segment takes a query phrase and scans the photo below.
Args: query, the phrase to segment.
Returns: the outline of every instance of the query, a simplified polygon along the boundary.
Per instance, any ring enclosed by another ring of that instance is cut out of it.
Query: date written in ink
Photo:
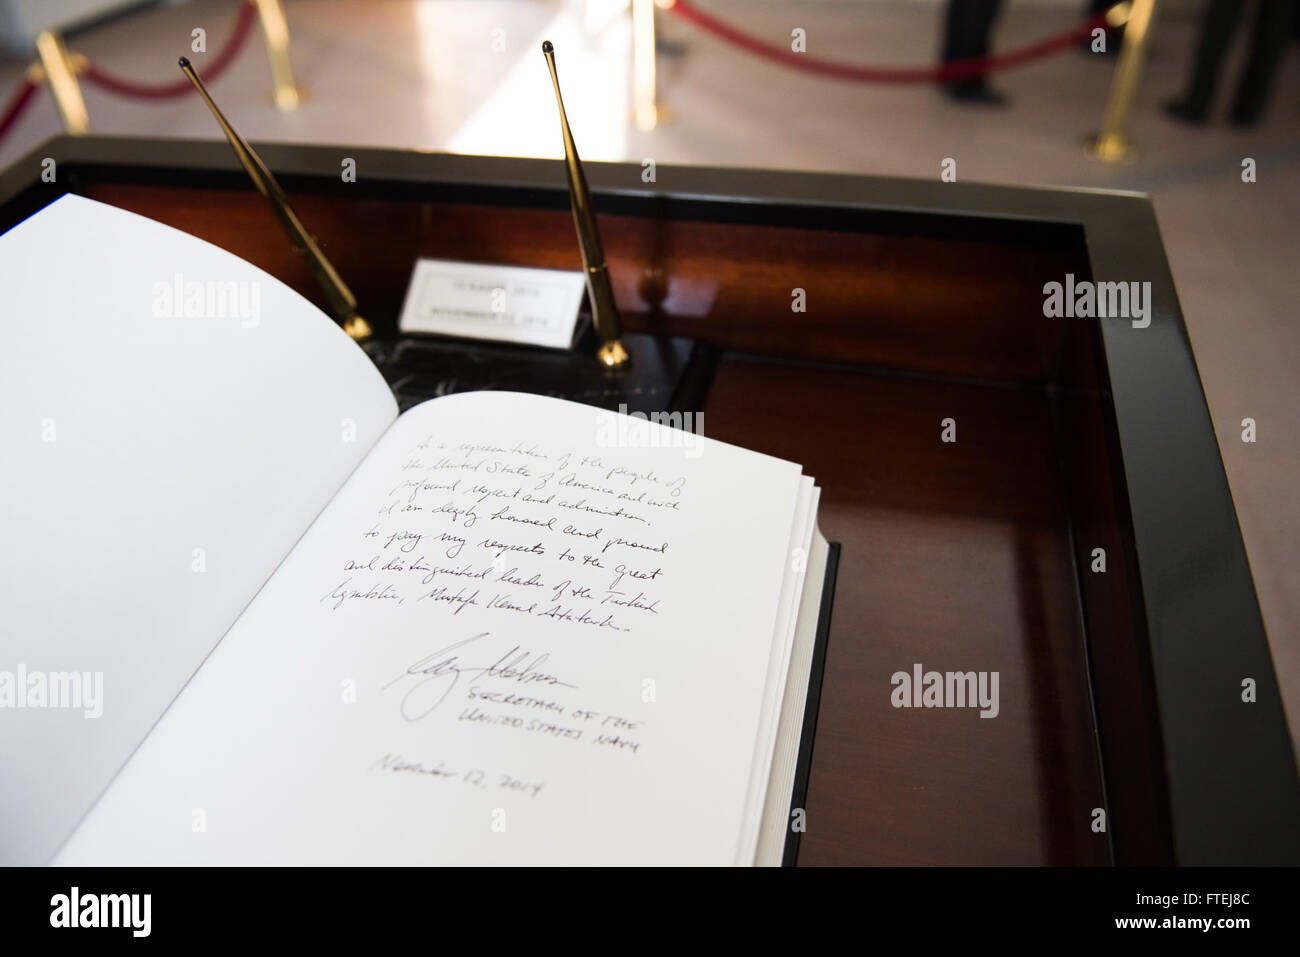
[[[533,798],[537,797],[545,786],[545,782],[527,780],[513,775],[479,769],[460,771],[448,768],[444,761],[433,764],[408,759],[400,754],[388,752],[370,765],[369,770],[459,783],[465,786],[483,790],[502,789]]]
[[[507,790],[535,798],[545,786],[545,782],[530,782],[512,775],[500,773],[493,773],[477,769],[473,769],[465,773],[464,779],[465,783],[478,788],[488,790],[495,788]]]

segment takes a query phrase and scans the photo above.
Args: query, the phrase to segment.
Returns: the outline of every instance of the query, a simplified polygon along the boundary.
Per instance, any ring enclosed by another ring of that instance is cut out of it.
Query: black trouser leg
[[[1191,79],[1184,104],[1188,113],[1202,115],[1206,112],[1214,95],[1222,65],[1241,18],[1243,7],[1241,0],[1210,0],[1201,22],[1200,36]]]
[[[1000,6],[1000,0],[949,0],[946,11],[943,56],[944,63],[988,56],[990,33]],[[984,85],[984,76],[979,76],[952,82],[949,86],[970,87],[980,87]]]
[[[1236,122],[1254,122],[1263,112],[1287,44],[1290,40],[1290,30],[1294,4],[1291,0],[1261,0],[1255,20],[1248,60],[1239,84],[1232,116]]]

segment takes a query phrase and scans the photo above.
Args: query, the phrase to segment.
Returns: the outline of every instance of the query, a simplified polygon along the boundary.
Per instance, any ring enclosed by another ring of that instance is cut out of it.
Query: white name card
[[[405,333],[429,333],[469,338],[514,342],[559,349],[571,349],[578,336],[578,312],[585,288],[583,273],[522,267],[466,263],[456,261],[421,259],[416,262],[399,321],[399,329]]]

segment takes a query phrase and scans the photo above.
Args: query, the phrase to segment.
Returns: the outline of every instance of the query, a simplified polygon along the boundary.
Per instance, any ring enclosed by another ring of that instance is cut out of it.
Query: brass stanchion
[[[84,135],[89,132],[88,114],[76,75],[76,66],[58,34],[51,31],[42,31],[37,37],[35,43],[44,77],[48,82],[67,132],[74,135]]]
[[[1127,126],[1138,84],[1148,31],[1154,15],[1155,0],[1134,0],[1130,3],[1117,4],[1107,16],[1111,26],[1126,26],[1100,133],[1085,142],[1085,152],[1092,157],[1107,162],[1130,161],[1136,157],[1136,148],[1127,135]]]
[[[274,86],[273,99],[279,110],[287,112],[296,109],[301,101],[302,95],[294,80],[289,53],[289,35],[287,23],[279,0],[256,0],[257,7],[265,38]]]
[[[632,0],[633,52],[633,92],[635,125],[640,131],[647,132],[653,130],[659,122],[659,111],[657,100],[654,0]]]

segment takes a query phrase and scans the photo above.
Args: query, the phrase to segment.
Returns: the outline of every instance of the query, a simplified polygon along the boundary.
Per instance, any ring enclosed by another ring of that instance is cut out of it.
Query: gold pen
[[[607,264],[598,232],[589,190],[564,109],[554,58],[553,44],[546,40],[541,46],[548,66],[556,97],[565,152],[565,165],[573,213],[586,275],[586,282],[595,326],[602,343],[597,355],[599,362],[609,370],[621,370],[629,364],[630,357],[621,341],[621,324],[615,302]]]
[[[213,114],[242,165],[288,235],[296,252],[302,257],[325,293],[332,311],[350,337],[358,341],[368,340],[373,334],[370,324],[358,314],[356,298],[303,225],[277,181],[250,145],[233,129],[210,96],[187,57],[180,57],[177,64],[191,81]]]

